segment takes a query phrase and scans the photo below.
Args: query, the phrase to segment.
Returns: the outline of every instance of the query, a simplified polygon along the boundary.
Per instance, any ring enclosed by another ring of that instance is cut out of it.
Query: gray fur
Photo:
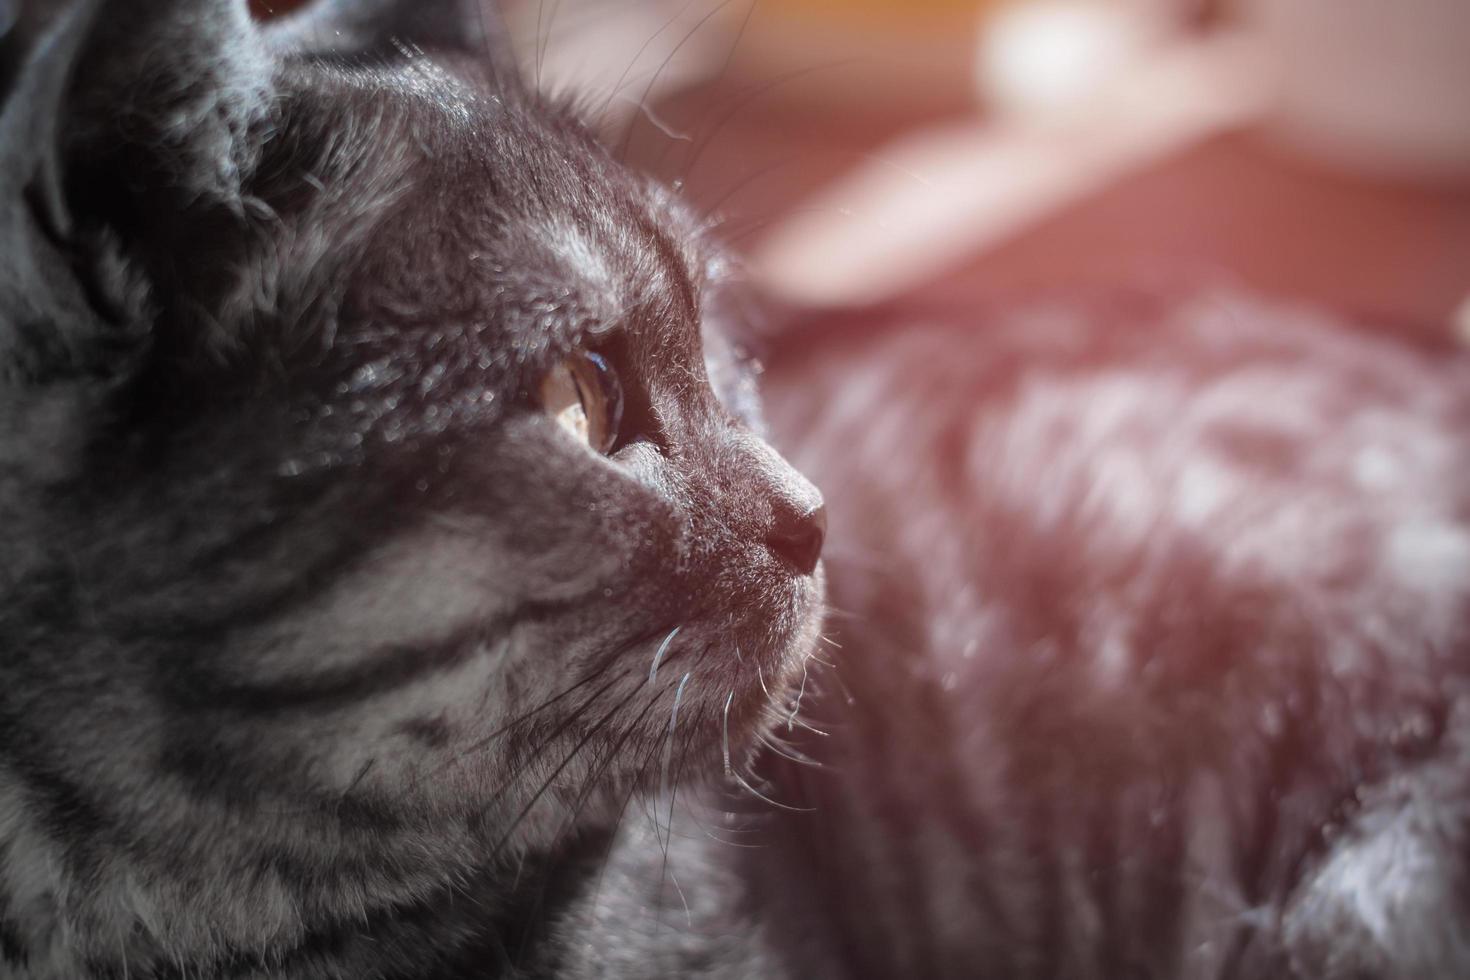
[[[722,262],[674,199],[616,165],[566,109],[543,102],[440,15],[412,34],[410,4],[338,5],[265,40],[234,1],[133,0],[27,8],[4,46],[0,210],[0,804],[0,975],[21,980],[104,977],[409,978],[515,975],[557,946],[541,924],[571,912],[539,895],[573,901],[627,806],[669,776],[686,784],[720,779],[728,743],[737,773],[814,640],[821,573],[787,545],[813,518],[821,498],[760,439],[726,340],[702,348]],[[535,401],[540,377],[584,344],[616,364],[628,403],[626,431],[606,459],[571,441]]]
[[[1231,294],[1171,305],[1066,301],[1029,310],[844,313],[779,345],[771,377],[777,432],[839,495],[834,503],[837,675],[809,669],[823,576],[789,535],[814,530],[820,497],[761,440],[751,376],[727,327],[726,263],[675,198],[617,166],[568,110],[518,85],[494,19],[471,3],[329,3],[258,33],[235,2],[83,1],[0,16],[0,977],[23,979],[227,977],[272,980],[547,977],[1459,978],[1470,974],[1465,827],[1470,826],[1470,501],[1464,490],[1470,366]],[[570,441],[535,405],[537,380],[582,345],[617,363],[632,420],[608,459]]]

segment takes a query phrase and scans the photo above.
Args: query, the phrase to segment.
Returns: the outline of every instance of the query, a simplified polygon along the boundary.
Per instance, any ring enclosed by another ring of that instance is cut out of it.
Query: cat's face
[[[423,53],[365,31],[360,51],[302,53],[321,26],[256,42],[238,11],[178,3],[35,24],[28,118],[11,103],[5,132],[7,235],[27,248],[0,281],[4,543],[14,558],[4,579],[4,790],[25,802],[17,824],[55,827],[45,852],[172,878],[178,896],[202,885],[176,866],[189,853],[201,878],[252,861],[263,903],[224,932],[293,928],[279,894],[330,905],[335,896],[419,892],[458,867],[547,845],[586,815],[609,816],[631,788],[679,768],[685,780],[735,764],[815,638],[822,522],[820,495],[757,436],[747,376],[717,317],[722,262],[675,199],[620,168],[569,115],[512,82],[474,44]],[[47,769],[50,791],[28,784],[29,765]]]

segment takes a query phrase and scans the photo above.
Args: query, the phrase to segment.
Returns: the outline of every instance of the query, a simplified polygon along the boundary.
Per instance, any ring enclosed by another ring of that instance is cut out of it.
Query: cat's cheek
[[[633,443],[611,457],[602,457],[567,437],[550,419],[535,417],[509,421],[500,432],[477,447],[476,454],[483,462],[459,476],[464,488],[456,495],[461,508],[497,536],[500,549],[520,556],[530,567],[559,568],[559,574],[585,578],[587,571],[599,568],[610,574],[627,567],[650,540],[667,538],[682,522],[668,481],[660,477],[660,455],[647,443]],[[510,512],[517,516],[512,522],[504,519]]]
[[[668,459],[655,444],[647,440],[637,440],[623,447],[611,458],[626,479],[662,499],[668,501],[674,500],[679,494],[680,483]]]

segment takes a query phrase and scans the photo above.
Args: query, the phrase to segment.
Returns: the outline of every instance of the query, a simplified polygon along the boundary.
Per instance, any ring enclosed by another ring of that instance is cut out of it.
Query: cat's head
[[[262,28],[227,0],[122,0],[27,7],[4,41],[0,133],[0,605],[0,884],[14,891],[48,863],[98,884],[77,928],[132,928],[120,874],[150,900],[195,904],[153,924],[163,944],[252,943],[352,909],[425,893],[466,868],[547,846],[588,814],[605,820],[633,786],[680,766],[684,779],[735,764],[815,638],[823,522],[820,496],[759,438],[747,373],[721,327],[722,261],[677,199],[619,166],[570,112],[519,83],[474,3],[340,3]]]

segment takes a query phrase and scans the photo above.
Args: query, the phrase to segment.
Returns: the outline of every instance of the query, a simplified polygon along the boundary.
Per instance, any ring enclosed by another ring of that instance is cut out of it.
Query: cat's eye
[[[609,453],[617,443],[623,408],[622,391],[615,371],[602,355],[587,351],[576,351],[552,368],[541,382],[540,397],[544,410],[578,441],[603,454]]]

